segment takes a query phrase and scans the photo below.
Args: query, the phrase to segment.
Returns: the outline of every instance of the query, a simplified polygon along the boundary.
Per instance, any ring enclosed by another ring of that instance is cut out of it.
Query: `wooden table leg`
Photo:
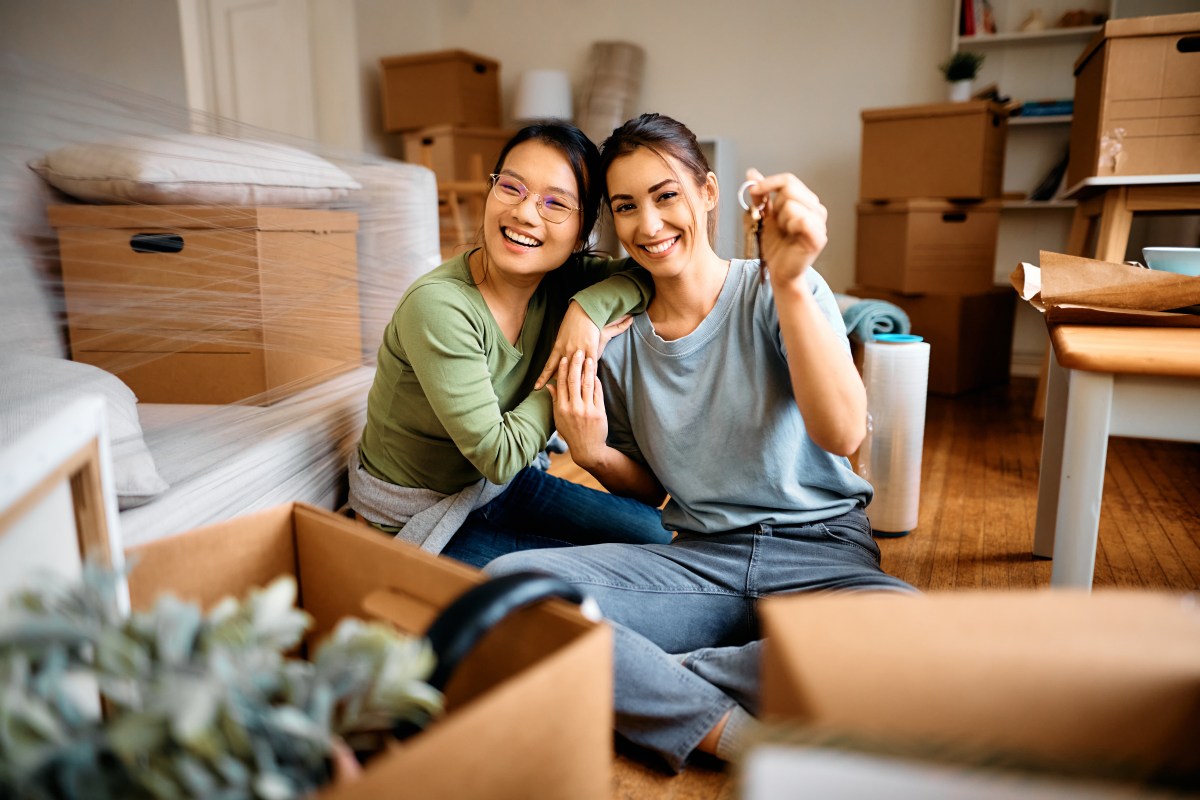
[[[1129,206],[1129,189],[1125,185],[1106,190],[1103,199],[1103,206],[1099,216],[1100,225],[1094,259],[1115,263],[1122,263],[1125,259],[1125,255],[1131,230],[1132,216]]]

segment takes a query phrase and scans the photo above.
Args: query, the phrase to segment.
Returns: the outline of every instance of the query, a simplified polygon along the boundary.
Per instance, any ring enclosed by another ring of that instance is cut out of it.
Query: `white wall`
[[[607,0],[599,4],[576,0],[453,0],[449,2],[357,0],[360,57],[364,73],[376,72],[380,56],[449,48],[462,48],[499,60],[506,110],[517,75],[528,68],[558,68],[570,71],[578,94],[583,85],[592,42],[620,39],[638,44],[646,50],[646,72],[639,110],[664,112],[688,124],[700,136],[728,138],[734,146],[737,176],[749,167],[796,173],[816,191],[830,210],[830,243],[818,266],[836,290],[852,284],[862,109],[942,101],[945,88],[936,66],[949,52],[954,0]],[[378,121],[378,77],[368,96],[370,149],[386,152]]]
[[[59,70],[93,78],[145,93],[181,106],[187,104],[178,10],[174,0],[0,0],[0,54],[18,56],[49,65]]]

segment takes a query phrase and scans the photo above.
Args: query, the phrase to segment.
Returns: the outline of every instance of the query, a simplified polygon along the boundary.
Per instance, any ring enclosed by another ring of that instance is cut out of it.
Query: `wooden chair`
[[[480,154],[472,154],[469,158],[468,174],[473,177],[466,180],[459,180],[436,174],[439,211],[439,219],[444,222],[441,233],[443,259],[447,257],[457,248],[468,243],[482,224],[483,209],[490,187]],[[417,161],[429,169],[434,170],[432,144],[421,144]]]

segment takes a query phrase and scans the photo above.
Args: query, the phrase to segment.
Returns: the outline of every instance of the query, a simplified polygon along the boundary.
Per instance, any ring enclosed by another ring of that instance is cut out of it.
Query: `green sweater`
[[[400,486],[426,488],[450,495],[484,478],[501,485],[534,460],[553,431],[552,405],[548,390],[531,390],[548,359],[559,327],[570,301],[574,299],[599,327],[627,313],[641,313],[653,295],[651,276],[631,261],[586,257],[548,273],[532,296],[516,346],[506,339],[472,280],[465,253],[450,260],[415,281],[402,298],[385,332],[378,354],[377,371],[368,397],[367,420],[359,447],[360,462],[372,476]]]

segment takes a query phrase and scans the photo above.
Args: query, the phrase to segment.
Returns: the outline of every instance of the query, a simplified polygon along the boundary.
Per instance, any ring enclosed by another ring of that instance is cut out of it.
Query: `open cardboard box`
[[[764,655],[763,709],[766,719],[816,725],[866,740],[929,744],[930,753],[946,745],[981,756],[983,763],[1024,764],[1078,774],[1093,771],[1142,779],[1172,776],[1197,787],[1200,777],[1200,610],[1195,597],[1131,591],[1084,593],[1044,590],[1017,592],[962,592],[907,596],[880,593],[815,595],[768,598],[761,605],[768,645]]]
[[[516,612],[485,637],[457,669],[446,688],[446,713],[423,732],[374,757],[358,782],[326,788],[318,797],[340,800],[387,797],[524,799],[532,796],[562,798],[605,798],[609,796],[612,746],[611,632],[606,626],[586,620],[575,607],[560,601],[549,601]],[[343,616],[372,617],[388,620],[405,632],[421,635],[440,609],[484,578],[476,571],[397,542],[339,515],[297,502],[130,549],[126,556],[136,561],[128,581],[133,608],[147,608],[165,591],[208,608],[225,595],[240,596],[282,574],[292,574],[299,584],[300,606],[316,620],[306,643],[310,645],[331,631]]]

